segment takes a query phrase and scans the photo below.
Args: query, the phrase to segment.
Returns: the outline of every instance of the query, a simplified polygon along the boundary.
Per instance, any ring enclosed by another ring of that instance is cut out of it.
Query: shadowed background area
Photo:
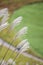
[[[9,8],[10,11],[13,11],[27,4],[35,3],[38,2],[42,2],[43,0],[0,0],[0,8],[5,8],[5,7]]]

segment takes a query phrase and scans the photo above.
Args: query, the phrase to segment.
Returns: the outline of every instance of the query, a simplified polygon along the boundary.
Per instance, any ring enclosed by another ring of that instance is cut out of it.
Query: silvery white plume
[[[0,46],[4,43],[3,42],[0,38],[0,43],[1,41]]]
[[[29,47],[29,42],[28,41],[21,47],[19,53],[20,51],[20,54],[27,50]]]
[[[3,23],[0,24],[3,24],[8,21],[9,17],[8,15],[5,15],[2,20],[1,22]]]
[[[23,46],[21,47],[20,51],[22,52],[26,51],[29,47],[29,42],[27,42],[29,41],[25,42]]]
[[[20,55],[21,54],[25,51],[28,50],[29,46],[29,42],[27,41],[28,42],[24,42],[24,45],[22,42],[23,46],[20,47],[18,52],[19,52],[14,59],[15,62],[16,60]]]
[[[0,11],[0,17],[3,17],[1,23],[1,24],[5,24],[3,23],[7,22],[8,18],[9,18],[8,9],[6,8],[1,10]]]
[[[27,29],[29,29],[27,27],[23,27],[17,34],[17,38],[18,37],[27,33]]]
[[[8,9],[6,8],[2,9],[0,11],[0,17],[1,17],[6,14],[7,11],[8,13]]]
[[[28,27],[24,27],[19,31],[18,31],[14,38],[14,40],[22,36],[27,33],[27,31]]]
[[[7,28],[8,24],[9,25],[7,21],[5,24],[0,25],[0,31],[1,31],[6,28]]]
[[[16,49],[17,48],[18,49],[22,47],[27,41],[27,39],[26,39],[22,41],[17,45]]]
[[[9,31],[10,29],[12,31],[13,30],[15,26],[19,25],[22,19],[22,16],[21,16],[17,18],[11,23]]]
[[[10,58],[8,61],[8,64],[12,64],[13,63],[13,59]]]

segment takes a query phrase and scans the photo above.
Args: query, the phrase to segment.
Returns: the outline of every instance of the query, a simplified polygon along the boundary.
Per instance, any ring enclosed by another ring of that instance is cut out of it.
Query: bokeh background
[[[0,0],[0,8],[5,8],[5,7],[9,8],[9,12],[10,10],[11,12],[25,5],[35,3],[39,2],[43,2],[43,0]]]

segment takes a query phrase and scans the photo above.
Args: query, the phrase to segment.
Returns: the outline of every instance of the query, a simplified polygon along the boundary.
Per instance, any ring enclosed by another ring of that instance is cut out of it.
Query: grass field
[[[14,11],[14,12],[11,16],[9,20],[9,23],[13,21],[16,17],[21,16],[23,17],[23,19],[21,23],[22,24],[15,28],[16,30],[15,34],[19,29],[20,29],[25,26],[28,26],[28,34],[24,37],[21,38],[23,39],[24,38],[28,38],[29,44],[30,42],[30,47],[33,51],[34,52],[40,56],[42,56],[43,58],[43,3],[39,3],[35,4],[29,5],[23,7],[18,10]],[[27,58],[21,55],[17,60],[17,65],[20,65],[18,64],[21,60],[22,61],[23,58],[23,62],[24,64],[22,65],[25,65],[26,61],[27,62],[31,63],[29,64],[32,65],[32,63],[38,63],[40,65],[43,65],[43,64],[41,64],[41,63],[29,58]],[[4,31],[2,32],[0,32],[0,37],[1,37],[6,41],[10,43],[12,38],[11,37],[13,37],[13,34],[10,38],[11,39],[8,38]],[[3,57],[7,49],[8,48],[3,47],[2,51],[0,47],[1,52],[0,55],[0,59]],[[12,52],[10,49],[5,59],[6,60],[8,60],[10,53],[12,53]],[[13,56],[12,57],[13,59],[16,54],[15,52]],[[13,33],[14,35],[14,32],[10,33],[12,34]],[[5,33],[5,37],[4,35]],[[4,32],[4,33],[3,34],[3,32]],[[20,41],[20,40],[19,39],[19,41]],[[3,54],[3,55],[2,56],[2,54]],[[24,58],[25,58],[25,59],[24,60]]]

